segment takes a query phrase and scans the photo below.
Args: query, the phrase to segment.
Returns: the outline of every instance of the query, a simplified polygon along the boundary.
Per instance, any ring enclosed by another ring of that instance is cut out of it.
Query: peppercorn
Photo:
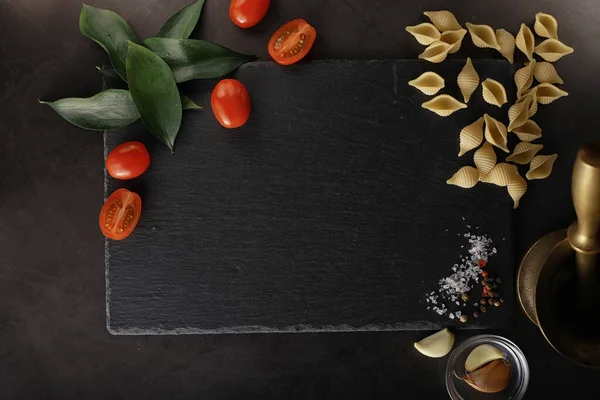
[[[500,278],[496,278],[496,281],[499,285],[501,283],[501,279]]]
[[[482,286],[486,286],[488,283],[487,279],[483,279],[481,282]]]
[[[494,298],[498,298],[501,296],[497,293],[494,293]]]
[[[473,316],[474,318],[478,318],[480,314],[476,311],[474,313],[473,311]]]
[[[500,302],[503,303],[504,302],[504,298],[500,298]]]
[[[485,260],[479,260],[478,262],[478,266],[481,267],[485,267],[487,263],[487,261]]]
[[[489,273],[487,272],[489,271],[482,271],[481,275],[484,277],[487,277]]]
[[[484,305],[488,302],[484,299],[481,299],[480,302],[480,304]]]
[[[493,299],[489,298],[491,299],[488,299],[488,303],[489,305],[493,305],[494,303]]]
[[[481,305],[483,306],[480,306],[480,310],[482,313],[486,313],[487,309],[485,305]]]
[[[485,287],[489,290],[493,289],[492,288],[491,284],[487,283]]]
[[[466,323],[468,319],[467,315],[464,314],[463,313],[459,319],[461,323]]]
[[[499,302],[501,301],[495,300],[497,301],[493,301],[495,302],[493,303],[495,307],[499,307],[501,303]]]
[[[461,296],[461,299],[465,302],[469,300],[469,297],[467,293],[463,293]]]
[[[498,284],[494,283],[492,284],[492,288],[496,289],[497,287],[498,289]]]

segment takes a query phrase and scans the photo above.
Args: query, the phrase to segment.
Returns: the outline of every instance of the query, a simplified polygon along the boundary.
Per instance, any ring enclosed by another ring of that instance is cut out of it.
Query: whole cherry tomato
[[[242,28],[249,28],[254,26],[264,18],[270,6],[270,0],[232,0],[230,6],[229,14],[233,23]]]
[[[244,125],[250,116],[251,104],[250,97],[246,89],[241,82],[234,79],[223,79],[215,87],[211,95],[211,104],[212,110],[216,118],[221,125],[226,128],[236,128]]]
[[[316,30],[303,19],[296,19],[287,23],[278,30],[271,38],[268,44],[268,51],[271,57],[278,63],[282,65],[290,65],[295,63],[304,58],[313,46],[316,36]]]
[[[122,240],[129,236],[137,224],[141,213],[141,199],[136,193],[123,189],[119,189],[112,193],[105,203],[101,211],[99,218],[99,224],[102,232],[105,237],[116,240]]]
[[[109,174],[114,178],[124,180],[135,178],[139,176],[145,172],[149,166],[150,162],[150,156],[144,144],[136,141],[122,143],[114,148],[108,155],[106,159],[106,168]]]

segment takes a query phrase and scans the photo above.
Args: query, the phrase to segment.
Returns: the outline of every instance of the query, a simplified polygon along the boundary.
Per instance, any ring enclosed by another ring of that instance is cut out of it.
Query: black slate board
[[[461,99],[455,80],[465,61],[452,59],[438,65],[417,61],[311,61],[285,68],[266,61],[243,65],[233,76],[244,83],[252,96],[253,112],[246,126],[232,131],[221,128],[211,114],[209,96],[215,81],[203,81],[184,87],[185,92],[207,109],[186,112],[174,155],[145,132],[140,122],[118,132],[105,133],[105,152],[127,139],[146,142],[152,157],[151,168],[141,177],[127,183],[106,178],[105,195],[122,186],[138,192],[143,198],[143,213],[135,233],[123,242],[106,241],[107,325],[112,334],[164,334],[428,329],[455,323],[426,309],[425,294],[437,288],[439,279],[447,276],[469,247],[463,234],[470,231],[488,234],[494,240],[498,251],[488,266],[502,277],[508,304],[463,327],[496,327],[506,324],[511,311],[513,262],[510,212],[512,204],[505,188],[482,184],[468,191],[444,183],[461,165],[472,164],[472,153],[458,160],[458,132],[486,112],[506,122],[508,105],[498,108],[483,103],[480,87],[466,109],[444,119],[419,106],[429,98],[407,85],[408,81],[431,69],[446,77],[445,92]],[[503,61],[473,61],[482,78],[491,77],[504,83],[513,100],[512,66]]]

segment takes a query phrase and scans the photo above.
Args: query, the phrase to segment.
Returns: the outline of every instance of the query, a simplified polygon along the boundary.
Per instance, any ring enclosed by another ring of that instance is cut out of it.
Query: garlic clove
[[[427,337],[418,342],[414,342],[414,346],[419,352],[428,357],[435,358],[443,357],[449,353],[453,346],[455,338],[453,333],[446,328]]]
[[[495,347],[489,344],[484,344],[477,347],[471,351],[466,360],[465,364],[465,368],[467,372],[473,371],[490,362],[495,360],[504,358],[502,351]]]
[[[511,379],[512,368],[509,362],[504,359],[497,359],[467,374],[462,380],[475,389],[481,392],[488,393],[495,393],[500,392],[508,387]]]

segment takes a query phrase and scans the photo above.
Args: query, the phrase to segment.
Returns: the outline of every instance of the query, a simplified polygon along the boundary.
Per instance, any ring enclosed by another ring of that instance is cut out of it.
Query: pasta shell
[[[547,39],[534,48],[534,52],[548,62],[555,62],[564,56],[573,53],[574,49],[555,39]]]
[[[437,96],[431,100],[422,104],[422,107],[427,109],[443,117],[446,117],[459,110],[467,107],[466,105],[457,100],[451,96],[446,94],[442,94]]]
[[[539,83],[543,83],[562,84],[564,83],[558,74],[555,68],[551,63],[547,62],[537,62],[534,67],[533,73],[535,78]]]
[[[521,199],[526,192],[528,184],[527,184],[526,180],[522,178],[518,173],[512,179],[507,186],[508,192],[514,203],[513,209],[519,208],[518,207]]]
[[[471,188],[475,186],[479,180],[479,173],[477,169],[473,167],[469,166],[465,166],[456,172],[446,183],[451,185],[455,185],[464,188]]]
[[[551,174],[554,162],[558,157],[557,153],[552,155],[539,155],[534,157],[531,162],[529,171],[527,172],[526,176],[528,180],[543,179],[547,178]]]
[[[536,99],[538,103],[543,104],[549,104],[561,97],[568,96],[568,93],[562,90],[550,83],[541,83],[535,87],[536,91]]]
[[[482,84],[482,91],[484,100],[488,103],[500,107],[507,102],[507,96],[506,91],[502,84],[495,80],[488,78]]]
[[[507,145],[507,129],[505,125],[493,118],[487,114],[484,114],[485,126],[485,137],[488,142],[493,145],[501,149],[507,153],[509,152]]]
[[[428,11],[424,13],[431,21],[440,32],[443,32],[453,30],[458,30],[463,29],[452,12],[445,11]]]
[[[515,41],[516,47],[520,49],[527,57],[530,61],[533,60],[533,56],[535,41],[533,34],[529,28],[525,24],[521,24],[521,27],[516,37]]]
[[[523,102],[528,98],[532,101],[530,101],[529,110],[529,118],[530,118],[536,114],[538,110],[538,103],[536,98],[537,88],[538,87],[534,87],[534,88],[528,90],[517,100],[515,104]]]
[[[516,103],[512,106],[510,108],[508,112],[509,122],[508,131],[511,132],[516,128],[520,127],[526,123],[529,117],[529,113],[531,98],[527,96],[524,101]]]
[[[458,156],[461,156],[480,145],[483,139],[483,131],[484,119],[480,117],[478,120],[471,124],[463,128],[460,133],[460,151]]]
[[[480,48],[492,48],[500,51],[500,46],[496,38],[496,36],[493,30],[490,26],[486,25],[477,25],[469,23],[466,23],[467,28],[471,36],[474,45]]]
[[[508,185],[511,181],[514,176],[518,174],[518,170],[516,166],[512,164],[502,163],[498,163],[493,167],[487,175],[481,178],[481,182],[489,183],[504,187]]]
[[[445,60],[447,56],[449,51],[452,46],[446,43],[437,41],[428,46],[423,53],[421,53],[418,57],[433,63],[440,63]]]
[[[481,177],[486,176],[492,169],[496,165],[497,157],[492,145],[486,141],[481,148],[476,151],[474,155],[474,162],[476,166],[479,171]]]
[[[467,103],[479,84],[480,80],[479,76],[474,67],[470,58],[468,57],[465,65],[459,74],[457,80],[458,85],[465,102]]]
[[[533,61],[516,71],[514,76],[514,80],[517,90],[517,98],[521,97],[524,91],[530,88],[533,82],[533,71],[536,64],[535,60],[531,60]]]
[[[540,144],[534,144],[526,142],[521,142],[514,147],[513,153],[506,158],[506,161],[512,162],[518,164],[524,165],[529,163],[533,158],[544,146]]]
[[[446,31],[441,34],[440,41],[447,43],[451,46],[448,52],[449,54],[453,54],[459,51],[460,47],[461,47],[462,41],[467,32],[465,29]]]
[[[502,29],[498,29],[496,32],[496,39],[499,45],[499,52],[512,64],[514,61],[515,37],[511,33],[506,30]]]
[[[441,34],[435,26],[430,23],[423,23],[413,26],[406,26],[406,31],[413,35],[418,42],[423,45],[429,45],[436,41],[440,39]]]
[[[425,72],[417,78],[413,80],[409,81],[409,85],[416,88],[425,94],[430,96],[436,94],[440,90],[445,87],[445,80],[441,76],[434,72]]]
[[[541,138],[542,134],[542,130],[536,122],[532,120],[528,120],[525,124],[513,130],[513,133],[516,134],[519,139],[524,142],[530,142]]]
[[[536,21],[534,25],[534,29],[537,35],[541,37],[554,39],[558,39],[558,35],[557,33],[558,27],[558,23],[555,17],[551,15],[544,13],[540,12],[536,14]]]

